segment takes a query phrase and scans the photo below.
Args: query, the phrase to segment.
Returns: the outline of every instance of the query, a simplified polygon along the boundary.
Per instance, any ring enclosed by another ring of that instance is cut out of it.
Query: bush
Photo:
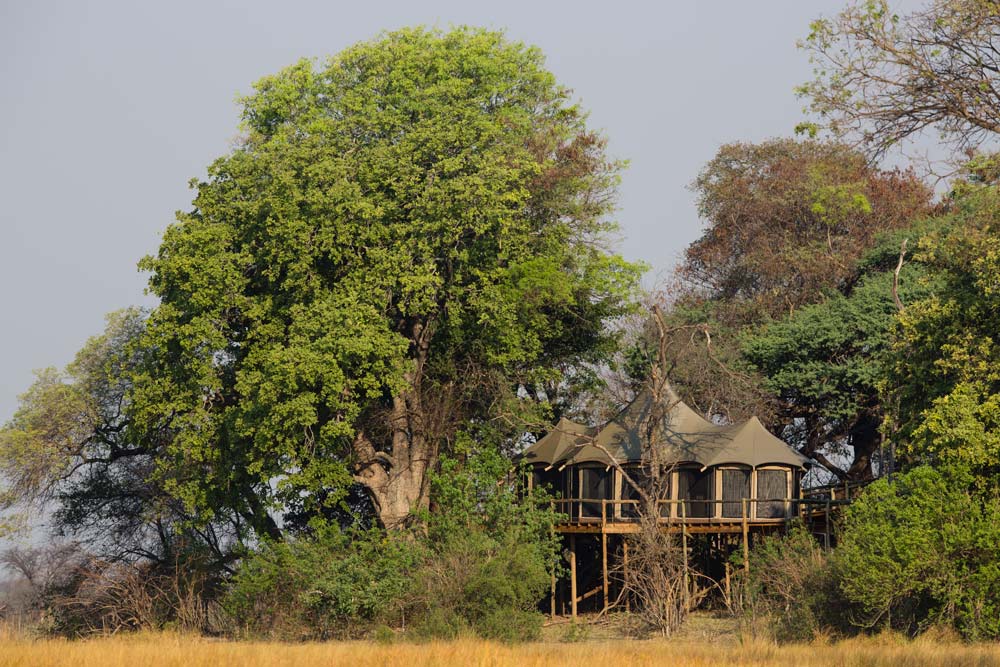
[[[887,627],[914,634],[935,625],[952,627],[969,640],[1000,639],[1000,503],[995,492],[975,488],[972,477],[959,469],[938,470],[923,465],[891,482],[883,480],[873,483],[849,509],[834,561],[841,592],[858,607],[852,619],[858,627],[875,629]]]
[[[765,538],[749,555],[749,573],[741,574],[737,582],[737,592],[734,598],[736,612],[741,615],[749,631],[756,635],[765,634],[778,641],[807,641],[838,626],[844,604],[837,589],[835,575],[827,556],[814,537],[802,525],[796,525],[786,536]]]
[[[468,634],[504,641],[538,638],[543,618],[535,607],[547,590],[559,550],[551,528],[555,517],[536,496],[521,497],[513,486],[504,483],[510,464],[500,453],[490,452],[459,460],[443,460],[441,472],[432,478],[432,496],[438,501],[414,530],[387,532],[379,530],[344,532],[335,527],[317,527],[312,535],[280,543],[267,543],[243,562],[225,598],[224,605],[246,634],[298,638],[356,637],[383,633],[386,626],[403,628],[416,638],[452,638]]]
[[[498,484],[509,472],[509,462],[496,451],[487,451],[463,460],[444,459],[440,473],[432,477],[432,496],[438,500],[434,510],[425,516],[430,554],[415,578],[417,593],[410,617],[423,619],[419,626],[419,635],[449,638],[467,631],[484,638],[506,641],[530,640],[539,637],[543,618],[535,607],[549,587],[550,577],[559,557],[558,543],[550,529],[556,517],[538,495],[520,496],[514,485]]]
[[[424,558],[423,545],[406,535],[387,535],[377,530],[345,532],[336,527],[322,527],[312,535],[280,543],[268,543],[243,562],[224,599],[224,606],[246,635],[288,638],[344,638],[362,636],[381,624],[398,623],[412,585],[412,575]]]
[[[550,571],[534,544],[518,542],[506,535],[494,536],[479,528],[471,532],[455,535],[445,542],[438,545],[415,576],[417,594],[409,616],[419,620],[416,635],[424,637],[452,638],[468,632],[483,638],[510,641],[535,639],[540,633],[543,616],[534,608],[549,586]]]

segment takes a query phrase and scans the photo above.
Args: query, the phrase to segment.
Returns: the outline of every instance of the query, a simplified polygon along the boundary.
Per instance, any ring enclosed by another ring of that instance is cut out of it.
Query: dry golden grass
[[[26,639],[0,635],[0,666],[32,667],[75,665],[86,667],[180,666],[189,667],[327,665],[422,667],[436,665],[536,667],[567,664],[622,667],[661,665],[680,667],[735,665],[747,667],[880,666],[933,667],[1000,666],[1000,645],[975,645],[927,640],[907,642],[891,637],[787,646],[764,643],[706,643],[687,640],[605,641],[566,644],[550,642],[510,646],[471,640],[418,644],[400,643],[385,645],[361,642],[289,644],[221,641],[170,634],[145,634],[78,641]]]

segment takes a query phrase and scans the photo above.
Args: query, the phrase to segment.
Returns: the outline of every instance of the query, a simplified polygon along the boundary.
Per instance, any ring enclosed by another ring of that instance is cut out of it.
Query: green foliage
[[[398,623],[402,610],[402,602],[412,588],[412,575],[425,556],[424,546],[415,540],[375,530],[364,532],[344,532],[336,527],[321,527],[312,535],[275,543],[268,542],[243,562],[224,600],[225,607],[241,630],[251,635],[263,635],[287,638],[319,638],[356,636],[382,623]]]
[[[779,641],[808,641],[837,623],[843,606],[837,598],[836,580],[827,555],[820,547],[813,535],[801,525],[796,525],[785,536],[767,537],[749,553],[750,573],[742,573],[738,586],[739,605],[744,621],[754,633],[762,632]]]
[[[997,639],[1000,635],[1000,499],[995,492],[985,493],[971,489],[973,478],[966,472],[920,466],[890,482],[887,478],[874,482],[848,510],[834,559],[841,592],[858,608],[853,622],[864,628],[891,627],[912,633],[935,624],[950,624],[969,639]]]
[[[954,463],[971,468],[985,479],[995,474],[1000,450],[1000,353],[996,337],[1000,327],[1000,234],[996,222],[1000,209],[1000,198],[995,187],[970,181],[958,185],[951,213],[943,219],[944,226],[938,233],[925,236],[919,245],[919,258],[939,272],[944,284],[927,298],[909,305],[901,315],[884,390],[894,408],[892,418],[903,451],[913,459],[931,462]]]
[[[421,595],[416,599],[415,611],[423,619],[415,631],[421,636],[435,635],[434,627],[447,632],[465,627],[479,636],[506,641],[537,638],[543,618],[536,610],[537,603],[548,589],[551,574],[558,565],[560,542],[551,529],[558,517],[549,507],[545,493],[539,490],[525,495],[519,486],[502,482],[510,473],[510,462],[494,449],[483,449],[462,459],[443,458],[440,473],[432,476],[432,496],[436,503],[426,520],[428,541],[433,554],[416,576]]]
[[[131,415],[144,428],[169,424],[171,436],[158,460],[158,474],[174,495],[206,519],[222,508],[233,508],[258,532],[276,537],[280,531],[269,513],[290,508],[307,516],[341,505],[353,483],[366,485],[379,511],[407,513],[410,500],[390,509],[392,481],[414,476],[409,489],[418,508],[426,485],[420,468],[401,458],[409,451],[433,468],[440,443],[449,441],[465,419],[489,417],[490,406],[517,384],[559,380],[566,370],[607,356],[613,341],[604,324],[625,311],[641,269],[604,250],[620,165],[604,156],[604,140],[585,128],[585,115],[543,66],[542,53],[487,30],[461,28],[446,32],[419,28],[389,33],[346,50],[321,65],[305,60],[257,83],[255,93],[243,99],[244,134],[237,149],[212,164],[190,210],[168,229],[158,254],[141,263],[152,275],[149,288],[162,302],[152,314],[144,346],[154,354],[153,364],[135,378]],[[417,426],[388,415],[404,401]]]
[[[860,411],[872,408],[877,399],[877,383],[881,378],[880,357],[888,348],[896,309],[891,296],[892,274],[881,274],[864,278],[848,297],[839,293],[821,303],[805,307],[787,319],[770,324],[747,338],[744,347],[744,355],[765,375],[768,387],[786,401],[809,409],[829,420],[853,420]],[[911,289],[918,277],[914,269],[905,273],[902,283]]]
[[[434,546],[433,554],[416,575],[418,594],[413,602],[411,617],[416,619],[414,630],[418,636],[449,638],[468,632],[486,638],[508,641],[530,640],[538,637],[543,619],[535,607],[548,588],[552,564],[543,559],[537,544],[522,541],[512,533],[493,533],[481,527],[469,532],[459,532]]]
[[[848,290],[835,292],[819,303],[807,305],[787,317],[744,334],[742,356],[764,377],[764,384],[781,402],[786,422],[791,424],[785,435],[807,455],[839,455],[845,452],[838,442],[851,446],[854,461],[845,473],[858,479],[871,475],[870,460],[878,439],[877,429],[883,419],[883,387],[898,312],[892,295],[893,273],[903,237],[915,241],[935,228],[931,223],[920,223],[881,238],[858,262],[858,277]],[[898,295],[905,304],[926,298],[943,284],[939,272],[923,263],[910,261],[900,273]]]
[[[508,642],[537,638],[543,618],[535,606],[546,590],[558,557],[558,543],[550,529],[555,518],[539,495],[521,496],[505,480],[510,464],[492,449],[464,460],[444,459],[442,472],[433,478],[437,502],[427,514],[423,530],[348,532],[318,524],[311,535],[265,545],[243,562],[226,597],[225,606],[249,634],[294,637],[362,636],[387,625],[404,628],[417,638],[451,638],[469,634]]]

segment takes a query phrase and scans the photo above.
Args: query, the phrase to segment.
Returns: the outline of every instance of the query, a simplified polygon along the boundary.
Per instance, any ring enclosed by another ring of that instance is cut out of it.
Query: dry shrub
[[[678,536],[664,532],[655,515],[644,513],[640,520],[640,531],[627,537],[630,555],[627,568],[623,563],[616,568],[623,583],[623,595],[627,596],[635,603],[634,610],[637,617],[650,629],[664,636],[669,636],[678,630],[689,613],[698,606],[710,590],[698,584],[699,576],[687,567],[683,547]]]
[[[212,579],[197,563],[177,562],[168,567],[150,563],[111,563],[94,559],[77,569],[74,585],[62,595],[53,598],[50,603],[54,629],[58,633],[74,636],[97,633],[115,633],[122,631],[174,629],[191,632],[216,632],[221,621],[212,594]]]

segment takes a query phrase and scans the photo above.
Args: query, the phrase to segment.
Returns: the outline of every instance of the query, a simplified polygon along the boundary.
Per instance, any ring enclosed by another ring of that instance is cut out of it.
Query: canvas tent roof
[[[587,436],[591,436],[598,430],[563,418],[561,418],[554,428],[528,448],[520,457],[530,463],[544,463],[548,465],[563,460],[586,441]]]
[[[756,417],[733,425],[716,425],[704,419],[683,402],[678,402],[669,409],[668,416],[659,427],[658,437],[660,446],[669,451],[663,459],[677,463],[692,462],[705,467],[729,463],[754,466],[776,464],[804,468],[808,460],[768,431]],[[590,429],[562,419],[555,429],[526,450],[523,456],[528,461],[540,461],[550,465],[593,463],[608,465],[612,462],[609,453],[620,463],[641,461],[643,431],[648,423],[648,415],[653,405],[649,394],[642,394],[602,428]]]

